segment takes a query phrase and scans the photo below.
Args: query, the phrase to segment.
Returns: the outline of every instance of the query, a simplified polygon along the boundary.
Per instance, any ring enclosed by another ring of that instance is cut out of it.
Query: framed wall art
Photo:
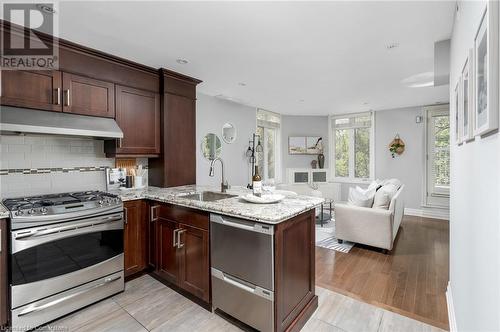
[[[461,121],[462,141],[467,142],[474,139],[473,129],[474,131],[474,108],[475,102],[474,98],[473,69],[473,49],[470,49],[468,55],[467,59],[464,65],[462,72],[462,85],[461,89],[462,95],[462,112]]]
[[[322,138],[314,136],[289,136],[289,155],[316,155],[322,153]]]
[[[474,125],[474,135],[484,135],[494,130],[498,129],[498,92],[499,63],[498,54],[499,35],[498,30],[498,1],[488,1],[477,30],[474,40],[474,50],[473,54],[474,64],[474,100],[475,98],[474,113],[475,118]]]
[[[455,144],[461,144],[462,142],[461,131],[462,133],[461,126],[462,128],[461,121],[461,117],[462,119],[461,112],[461,107],[463,103],[462,99],[461,98],[461,91],[462,79],[460,76],[459,79],[456,85],[454,92],[453,114],[454,120],[454,138]]]

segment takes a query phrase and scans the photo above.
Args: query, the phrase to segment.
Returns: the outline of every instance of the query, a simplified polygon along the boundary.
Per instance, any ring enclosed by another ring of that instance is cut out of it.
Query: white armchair
[[[387,250],[392,250],[394,241],[401,223],[404,212],[404,202],[401,193],[404,188],[403,184],[390,201],[389,209],[370,208],[354,206],[340,203],[335,205],[335,228],[336,236],[340,241],[344,240],[368,245],[381,248]]]

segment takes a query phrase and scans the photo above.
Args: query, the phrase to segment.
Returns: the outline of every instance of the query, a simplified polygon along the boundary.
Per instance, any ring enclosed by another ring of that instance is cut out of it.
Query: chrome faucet
[[[222,193],[225,193],[229,186],[224,176],[224,164],[221,158],[218,157],[214,159],[213,158],[210,165],[209,176],[212,177],[214,176],[214,166],[216,161],[219,160],[221,164],[222,171],[221,190]]]

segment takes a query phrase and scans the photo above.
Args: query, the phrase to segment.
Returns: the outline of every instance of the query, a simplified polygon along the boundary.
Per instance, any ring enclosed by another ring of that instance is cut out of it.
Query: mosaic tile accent
[[[49,168],[27,169],[0,169],[0,176],[4,175],[19,174],[41,174],[58,173],[87,172],[101,172],[106,170],[107,166],[99,166],[97,167],[76,167],[54,168]]]

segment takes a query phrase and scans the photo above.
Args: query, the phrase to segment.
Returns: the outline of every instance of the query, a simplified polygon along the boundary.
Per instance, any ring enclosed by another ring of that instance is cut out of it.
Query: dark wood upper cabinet
[[[125,222],[124,229],[124,261],[125,277],[129,276],[144,270],[147,264],[147,221],[145,213],[146,203],[141,200],[124,202],[124,218]]]
[[[7,325],[9,317],[9,310],[8,287],[8,248],[7,244],[8,240],[7,225],[7,219],[0,219],[0,329]]]
[[[202,81],[163,69],[160,71],[162,99],[161,100],[161,141],[162,145],[160,158],[150,160],[149,169],[149,181],[150,185],[162,187],[168,187],[192,184],[196,184],[196,85]]]
[[[10,70],[4,70],[1,74],[1,92],[0,103],[4,105],[31,108],[52,111],[62,111],[62,91],[61,72],[57,71],[32,71]]]
[[[123,139],[119,140],[106,142],[106,154],[115,156],[121,154],[132,155],[150,156],[159,155],[161,146],[160,137],[160,95],[158,93],[117,85],[116,88],[116,120],[124,135]]]
[[[85,115],[115,118],[115,88],[113,83],[63,72],[62,76],[63,84],[63,112]]]

